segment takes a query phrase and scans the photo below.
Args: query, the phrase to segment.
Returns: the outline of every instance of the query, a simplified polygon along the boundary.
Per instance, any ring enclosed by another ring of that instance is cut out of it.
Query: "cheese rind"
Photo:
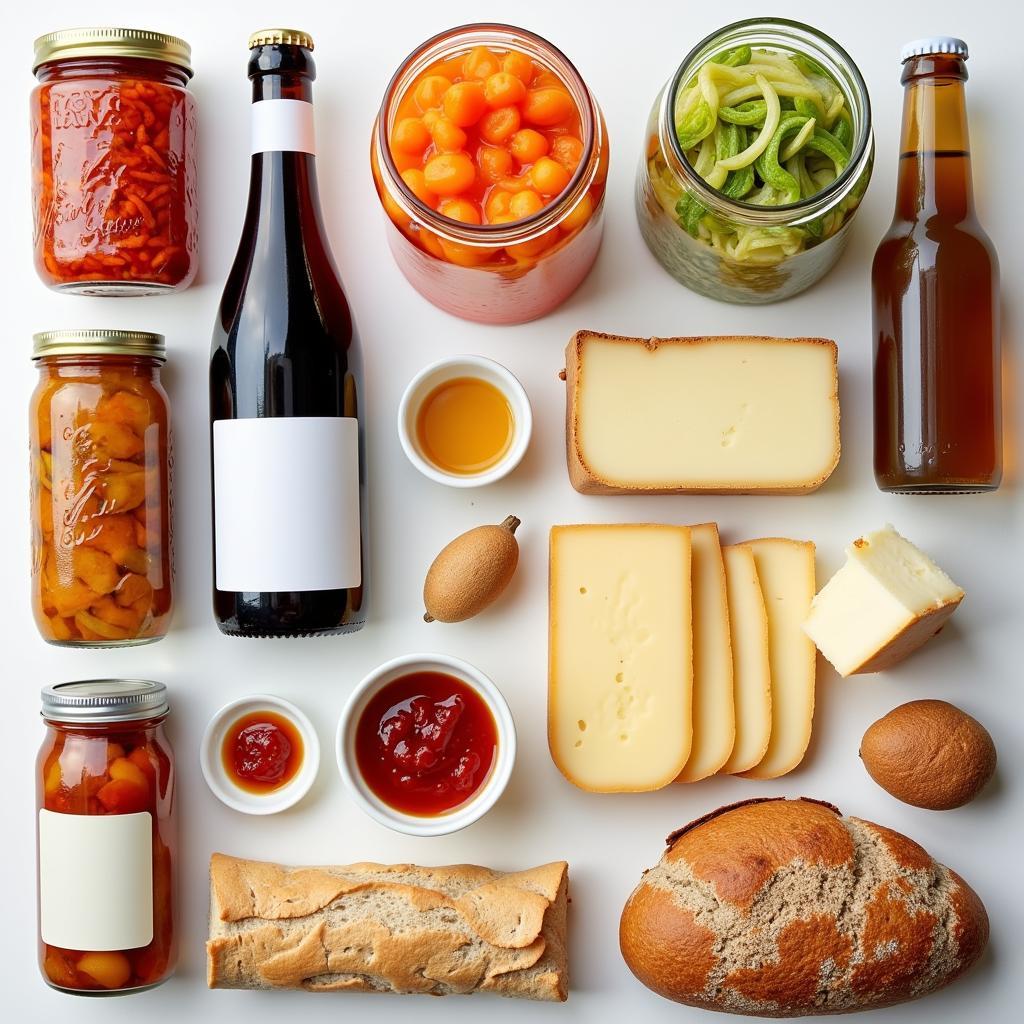
[[[550,538],[548,740],[553,761],[567,779],[583,789],[596,792],[632,792],[658,789],[674,780],[685,765],[691,745],[692,644],[691,639],[691,537],[687,527],[652,525],[579,525],[552,527]]]
[[[815,698],[816,649],[802,628],[815,593],[815,549],[813,543],[777,538],[768,538],[746,542],[753,554],[767,612],[772,693],[772,719],[770,740],[764,758],[742,775],[747,778],[772,779],[788,773],[801,762],[810,740]]]
[[[834,341],[817,338],[784,339],[759,337],[627,338],[580,331],[566,349],[567,427],[567,460],[572,486],[584,493],[627,494],[684,493],[805,493],[820,487],[836,466],[840,452],[837,351]]]
[[[753,552],[747,545],[730,545],[722,548],[726,579],[735,695],[735,742],[730,757],[721,769],[724,773],[737,774],[753,768],[765,757],[771,734],[771,680],[767,615]]]
[[[693,737],[689,757],[677,782],[695,782],[717,773],[731,754],[736,734],[733,680],[733,666],[725,572],[717,524],[708,523],[690,527],[692,552],[691,565],[693,664],[693,686],[692,709]]]
[[[876,672],[894,665],[928,641],[943,625],[964,598],[964,591],[925,554],[889,526],[857,539],[846,549],[847,561],[815,598],[802,628],[841,675]]]

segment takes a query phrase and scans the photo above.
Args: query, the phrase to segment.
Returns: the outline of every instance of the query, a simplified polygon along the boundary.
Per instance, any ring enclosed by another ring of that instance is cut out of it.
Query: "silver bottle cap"
[[[902,64],[913,57],[936,54],[946,54],[958,57],[964,60],[968,59],[968,45],[961,39],[950,36],[934,36],[917,39],[903,46],[900,57]]]
[[[165,684],[156,681],[125,679],[96,679],[55,684],[45,687],[41,692],[43,718],[53,721],[79,723],[128,721],[155,718],[166,714],[169,709]]]

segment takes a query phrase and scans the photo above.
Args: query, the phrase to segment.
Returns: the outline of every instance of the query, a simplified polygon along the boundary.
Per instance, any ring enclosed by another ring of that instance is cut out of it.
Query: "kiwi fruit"
[[[517,568],[520,547],[514,535],[521,522],[516,516],[509,516],[499,525],[487,525],[474,528],[456,537],[436,556],[427,573],[423,591],[424,621],[458,622],[473,617],[494,602],[506,588]]]
[[[996,765],[996,749],[990,734],[978,721],[951,703],[939,700],[917,700],[898,706],[869,727],[861,742],[860,755],[867,770],[875,782],[897,799],[916,807],[943,811],[959,807],[974,799],[993,775]]]

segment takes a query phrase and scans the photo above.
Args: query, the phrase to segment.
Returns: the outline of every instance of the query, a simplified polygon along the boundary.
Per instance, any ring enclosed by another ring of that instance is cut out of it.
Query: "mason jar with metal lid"
[[[42,690],[42,716],[47,730],[36,765],[39,964],[45,980],[54,988],[77,994],[112,994],[143,990],[158,985],[173,973],[176,957],[175,911],[176,853],[174,756],[162,727],[169,710],[165,685],[145,680],[99,679],[50,685]]]
[[[147,332],[91,329],[50,331],[34,335],[33,358],[39,370],[39,382],[31,400],[30,419],[33,614],[43,638],[57,645],[107,647],[149,643],[167,634],[172,609],[171,447],[168,397],[160,382],[160,369],[165,359],[164,336]]]
[[[31,94],[32,154],[35,257],[38,274],[49,287],[77,294],[144,295],[187,287],[195,275],[197,250],[197,182],[195,102],[186,87],[192,75],[190,46],[178,37],[146,30],[120,27],[95,27],[54,31],[35,40],[33,70],[39,83]]]

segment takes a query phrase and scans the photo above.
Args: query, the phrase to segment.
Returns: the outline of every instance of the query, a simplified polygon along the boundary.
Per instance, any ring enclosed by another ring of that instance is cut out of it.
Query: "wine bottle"
[[[364,625],[366,596],[365,487],[361,359],[356,329],[324,232],[316,181],[312,85],[316,73],[310,36],[293,30],[267,30],[251,36],[248,75],[252,83],[252,148],[249,198],[240,244],[223,293],[213,337],[210,376],[215,618],[222,633],[261,638],[352,633]]]

